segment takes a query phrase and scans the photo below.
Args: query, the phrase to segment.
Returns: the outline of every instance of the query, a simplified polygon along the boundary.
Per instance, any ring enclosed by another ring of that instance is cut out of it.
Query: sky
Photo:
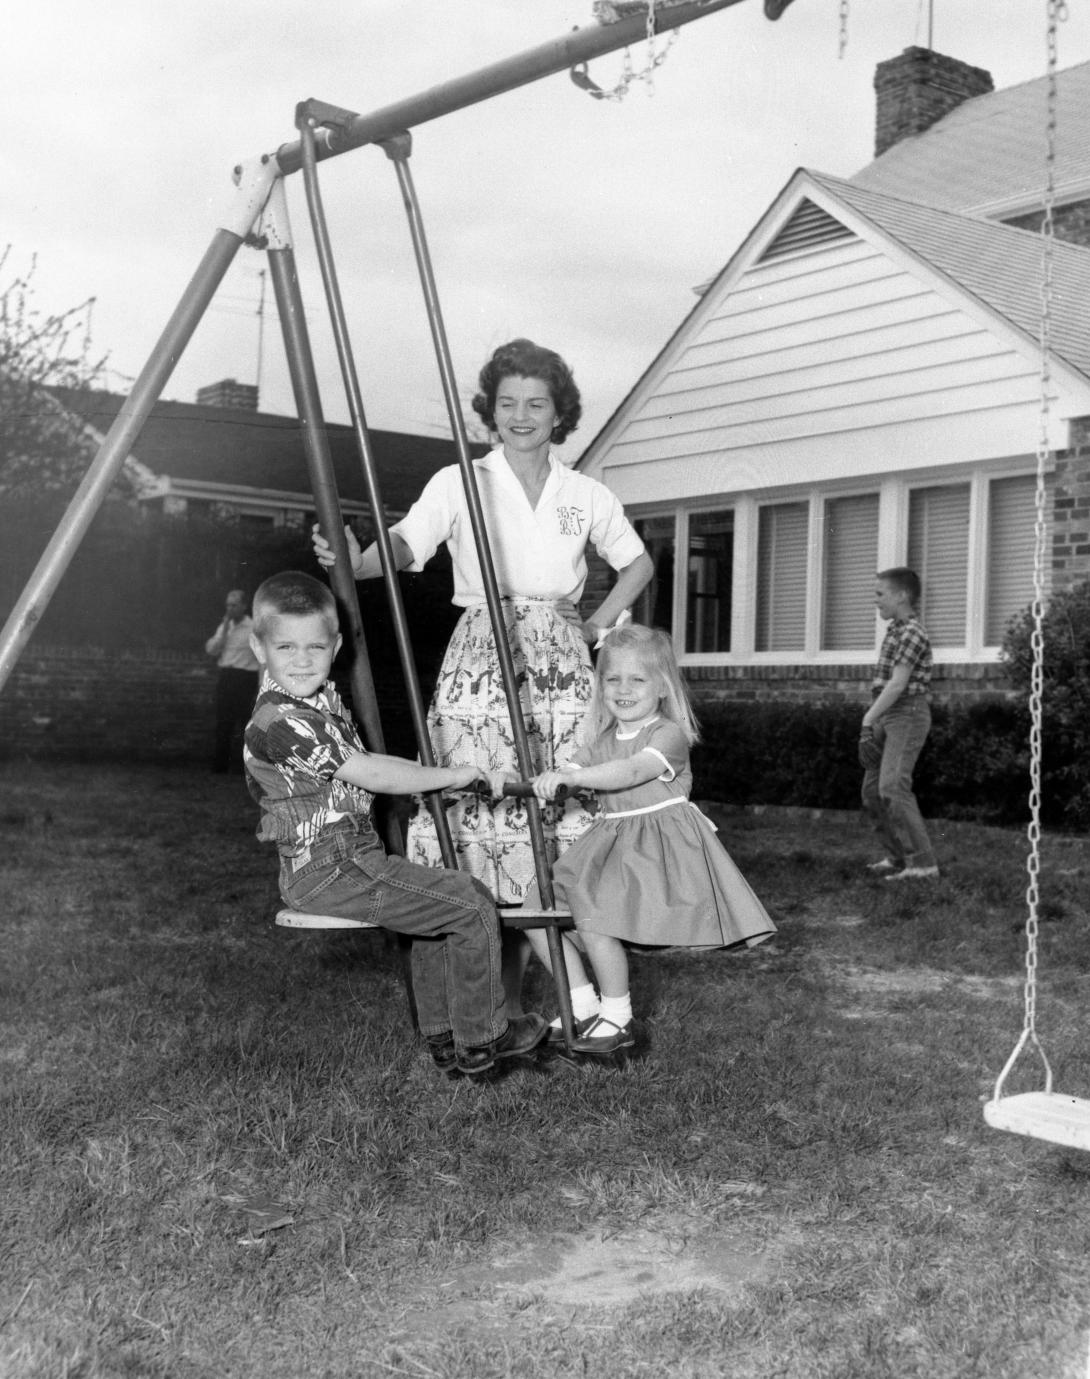
[[[693,289],[721,269],[798,166],[848,177],[873,158],[875,67],[914,43],[988,69],[1000,89],[1047,73],[1047,0],[796,0],[776,23],[765,19],[761,0],[742,1],[679,30],[649,82],[636,81],[620,101],[594,100],[561,73],[417,127],[412,162],[458,384],[468,399],[481,364],[496,345],[522,334],[558,350],[572,366],[584,397],[584,421],[563,450],[569,463],[583,451],[694,306]],[[12,246],[2,283],[36,259],[34,302],[41,311],[59,311],[93,296],[93,349],[108,356],[107,385],[123,393],[144,364],[232,200],[231,168],[295,139],[294,106],[313,97],[366,114],[595,23],[590,0],[78,0],[42,0],[8,8],[0,57],[0,245]],[[367,147],[323,163],[319,171],[368,421],[372,427],[449,435],[411,244],[393,167],[379,149]],[[259,385],[263,411],[295,412],[263,254],[243,248],[164,390],[164,397],[193,402],[198,387],[228,377]],[[340,422],[348,417],[310,236],[301,175],[287,179],[287,196],[325,415]],[[1090,60],[1090,5],[1070,0],[1057,36],[1060,68]],[[595,59],[589,76],[606,91],[621,80],[623,54]],[[629,53],[636,72],[648,63],[642,42]]]

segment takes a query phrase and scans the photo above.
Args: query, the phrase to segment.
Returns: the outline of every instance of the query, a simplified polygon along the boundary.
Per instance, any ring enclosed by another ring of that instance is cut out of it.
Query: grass
[[[979,1109],[1020,1030],[1025,845],[1019,834],[961,824],[935,826],[943,877],[936,886],[900,890],[860,874],[872,846],[855,819],[722,815],[722,838],[780,925],[775,941],[740,956],[676,954],[633,959],[633,991],[644,1049],[625,1066],[519,1068],[489,1086],[439,1080],[409,1027],[399,954],[377,934],[294,934],[274,929],[275,859],[253,840],[254,815],[238,781],[186,770],[8,765],[1,769],[0,842],[5,903],[0,1055],[0,1372],[6,1379],[140,1377],[519,1379],[786,1376],[1052,1379],[1085,1375],[1090,1308],[1090,1157],[988,1130]],[[1086,1030],[1090,943],[1085,896],[1090,847],[1083,839],[1046,838],[1042,876],[1040,1029],[1062,1090],[1090,1096]],[[628,1295],[614,1286],[627,1259],[658,1250]],[[547,976],[533,974],[532,1003],[551,1011]],[[262,1231],[257,1198],[291,1222]],[[663,1284],[682,1264],[695,1269],[686,1287]],[[571,1260],[614,1259],[581,1277]]]

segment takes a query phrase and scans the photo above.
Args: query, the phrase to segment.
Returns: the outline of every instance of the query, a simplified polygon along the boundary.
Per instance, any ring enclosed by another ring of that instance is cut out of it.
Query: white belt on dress
[[[600,817],[607,819],[643,815],[652,813],[670,807],[678,805],[685,805],[694,810],[700,818],[713,832],[717,832],[717,825],[696,806],[689,797],[679,796],[667,799],[648,806],[625,810],[611,811],[602,811]]]

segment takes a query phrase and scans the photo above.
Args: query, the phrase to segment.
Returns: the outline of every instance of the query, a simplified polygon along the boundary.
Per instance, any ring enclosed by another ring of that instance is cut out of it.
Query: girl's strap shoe
[[[572,1042],[572,1051],[594,1054],[610,1054],[636,1044],[632,1021],[621,1027],[604,1017],[595,1016],[585,1033]]]

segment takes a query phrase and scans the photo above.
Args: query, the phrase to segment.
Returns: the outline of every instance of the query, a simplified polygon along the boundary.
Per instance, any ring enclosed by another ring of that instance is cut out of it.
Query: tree
[[[91,332],[92,298],[59,314],[44,313],[33,304],[36,256],[23,274],[10,267],[11,245],[0,252],[0,494],[5,498],[69,498],[98,448],[80,419],[72,415],[45,389],[50,386],[84,389],[95,386],[101,379],[106,360],[92,357]],[[128,479],[120,479],[121,491],[128,487]]]

